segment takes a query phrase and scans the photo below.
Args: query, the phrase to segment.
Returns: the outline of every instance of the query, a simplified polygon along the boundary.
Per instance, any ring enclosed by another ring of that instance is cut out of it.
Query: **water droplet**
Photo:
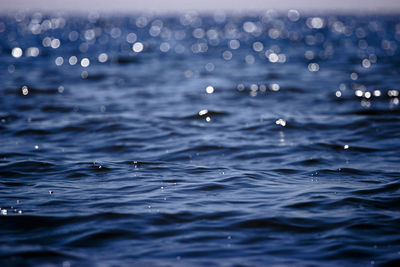
[[[137,42],[133,44],[132,49],[134,52],[138,53],[142,52],[144,47],[142,43],[141,42]]]
[[[84,67],[88,67],[90,64],[90,60],[87,58],[83,58],[81,61],[81,66]]]
[[[371,63],[370,60],[366,59],[365,58],[362,62],[362,66],[365,68],[370,68],[371,67]]]
[[[64,65],[63,64],[64,61],[63,57],[59,56],[61,57],[57,57],[55,60],[55,64],[58,66]]]
[[[286,126],[286,121],[282,119],[278,119],[275,123],[278,125],[280,125],[284,127]]]
[[[200,110],[198,114],[201,116],[202,116],[208,113],[208,110],[206,109],[202,109],[204,110]]]
[[[17,47],[13,48],[11,53],[13,57],[18,58],[20,58],[22,56],[23,52],[21,48]]]
[[[98,57],[98,61],[101,63],[103,63],[107,61],[108,59],[108,55],[105,53],[101,53]]]
[[[312,72],[318,72],[320,68],[318,63],[310,63],[308,66],[309,71]]]
[[[207,86],[206,88],[206,92],[209,94],[212,94],[214,91],[214,87],[210,85],[211,86]]]
[[[22,89],[22,94],[24,95],[28,95],[29,91],[27,86],[24,86],[20,89]]]

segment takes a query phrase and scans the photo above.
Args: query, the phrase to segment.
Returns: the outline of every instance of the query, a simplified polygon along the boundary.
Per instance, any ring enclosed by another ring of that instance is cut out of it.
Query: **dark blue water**
[[[0,18],[0,260],[2,266],[46,265],[65,266],[335,266],[400,265],[400,18],[394,15],[380,16],[300,14],[292,10],[288,14],[269,11],[252,14],[203,14],[191,13],[176,15],[131,14],[127,15],[17,13],[3,14]]]

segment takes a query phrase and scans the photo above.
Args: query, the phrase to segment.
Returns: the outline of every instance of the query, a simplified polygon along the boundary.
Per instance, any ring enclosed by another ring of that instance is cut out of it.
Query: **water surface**
[[[287,14],[269,11],[255,14],[202,14],[192,13],[172,15],[131,14],[122,16],[102,15],[94,13],[77,15],[33,13],[6,14],[0,17],[0,261],[4,265],[106,266],[119,265],[155,266],[335,266],[400,265],[400,168],[399,100],[400,68],[400,20],[398,16],[369,16],[301,14],[293,10]]]

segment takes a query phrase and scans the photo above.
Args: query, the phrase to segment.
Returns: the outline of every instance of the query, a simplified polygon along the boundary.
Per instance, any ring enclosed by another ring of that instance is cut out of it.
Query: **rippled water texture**
[[[178,15],[159,16],[144,14],[109,16],[92,13],[79,15],[28,13],[7,14],[0,17],[0,265],[32,265],[85,266],[89,265],[184,266],[337,266],[400,265],[400,123],[399,119],[400,49],[400,16],[305,15],[293,10],[286,13],[269,12],[243,15],[189,13]]]

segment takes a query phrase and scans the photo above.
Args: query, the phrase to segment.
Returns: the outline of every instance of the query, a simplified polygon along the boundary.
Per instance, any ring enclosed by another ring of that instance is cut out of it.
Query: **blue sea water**
[[[0,262],[2,266],[337,266],[400,266],[400,120],[399,98],[400,80],[400,19],[399,15],[305,14],[296,11],[278,12],[270,11],[244,14],[206,13],[109,15],[96,13],[78,14],[23,12],[0,15]]]

